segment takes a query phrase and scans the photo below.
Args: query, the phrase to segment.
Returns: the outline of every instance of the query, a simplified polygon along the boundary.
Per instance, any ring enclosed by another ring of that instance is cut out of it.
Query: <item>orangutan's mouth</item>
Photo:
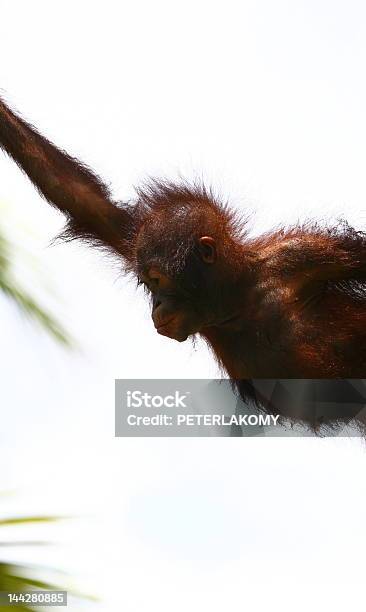
[[[173,322],[175,317],[173,317],[166,321],[165,321],[157,326],[156,327],[157,332],[160,333],[160,330],[162,330],[166,328]]]
[[[171,339],[181,342],[185,341],[189,335],[187,333],[183,332],[179,329],[175,329],[170,327],[174,321],[176,317],[172,317],[172,318],[162,323],[156,327],[156,331],[160,334]]]
[[[222,326],[229,325],[233,323],[235,323],[240,320],[241,317],[240,314],[236,314],[234,315],[233,315],[228,318],[218,322],[216,325],[218,326]]]

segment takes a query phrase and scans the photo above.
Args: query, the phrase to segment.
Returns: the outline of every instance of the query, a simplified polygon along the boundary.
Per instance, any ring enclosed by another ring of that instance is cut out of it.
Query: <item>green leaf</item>
[[[5,237],[0,234],[0,292],[3,292],[5,296],[14,301],[17,306],[26,314],[37,321],[56,341],[65,346],[70,348],[73,344],[70,337],[67,333],[54,317],[37,303],[35,299],[20,287],[18,285],[12,276],[9,253],[11,249],[9,244]]]
[[[48,516],[30,516],[28,517],[15,517],[0,519],[0,527],[5,526],[18,524],[33,523],[46,523],[59,521],[61,517]]]

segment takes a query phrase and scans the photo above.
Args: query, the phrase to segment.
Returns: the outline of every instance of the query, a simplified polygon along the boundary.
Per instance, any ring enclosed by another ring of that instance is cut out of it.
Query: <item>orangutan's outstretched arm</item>
[[[131,209],[127,207],[122,208],[113,203],[108,188],[101,179],[82,163],[58,148],[45,138],[34,128],[17,115],[0,98],[0,146],[20,167],[47,201],[65,214],[68,221],[68,225],[64,235],[67,238],[79,237],[97,245],[107,247],[123,256],[125,250],[124,243],[133,225],[133,218]]]

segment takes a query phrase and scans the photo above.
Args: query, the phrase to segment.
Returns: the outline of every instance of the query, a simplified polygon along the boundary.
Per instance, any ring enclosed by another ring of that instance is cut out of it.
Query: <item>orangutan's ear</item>
[[[203,261],[208,264],[214,264],[217,258],[216,242],[212,237],[206,236],[202,236],[204,237],[199,238],[199,247],[200,255]]]

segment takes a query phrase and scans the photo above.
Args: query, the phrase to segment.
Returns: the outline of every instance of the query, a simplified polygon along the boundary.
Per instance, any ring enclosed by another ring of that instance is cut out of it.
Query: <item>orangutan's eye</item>
[[[150,277],[149,280],[153,288],[156,289],[159,287],[159,281],[160,281],[159,277]]]

